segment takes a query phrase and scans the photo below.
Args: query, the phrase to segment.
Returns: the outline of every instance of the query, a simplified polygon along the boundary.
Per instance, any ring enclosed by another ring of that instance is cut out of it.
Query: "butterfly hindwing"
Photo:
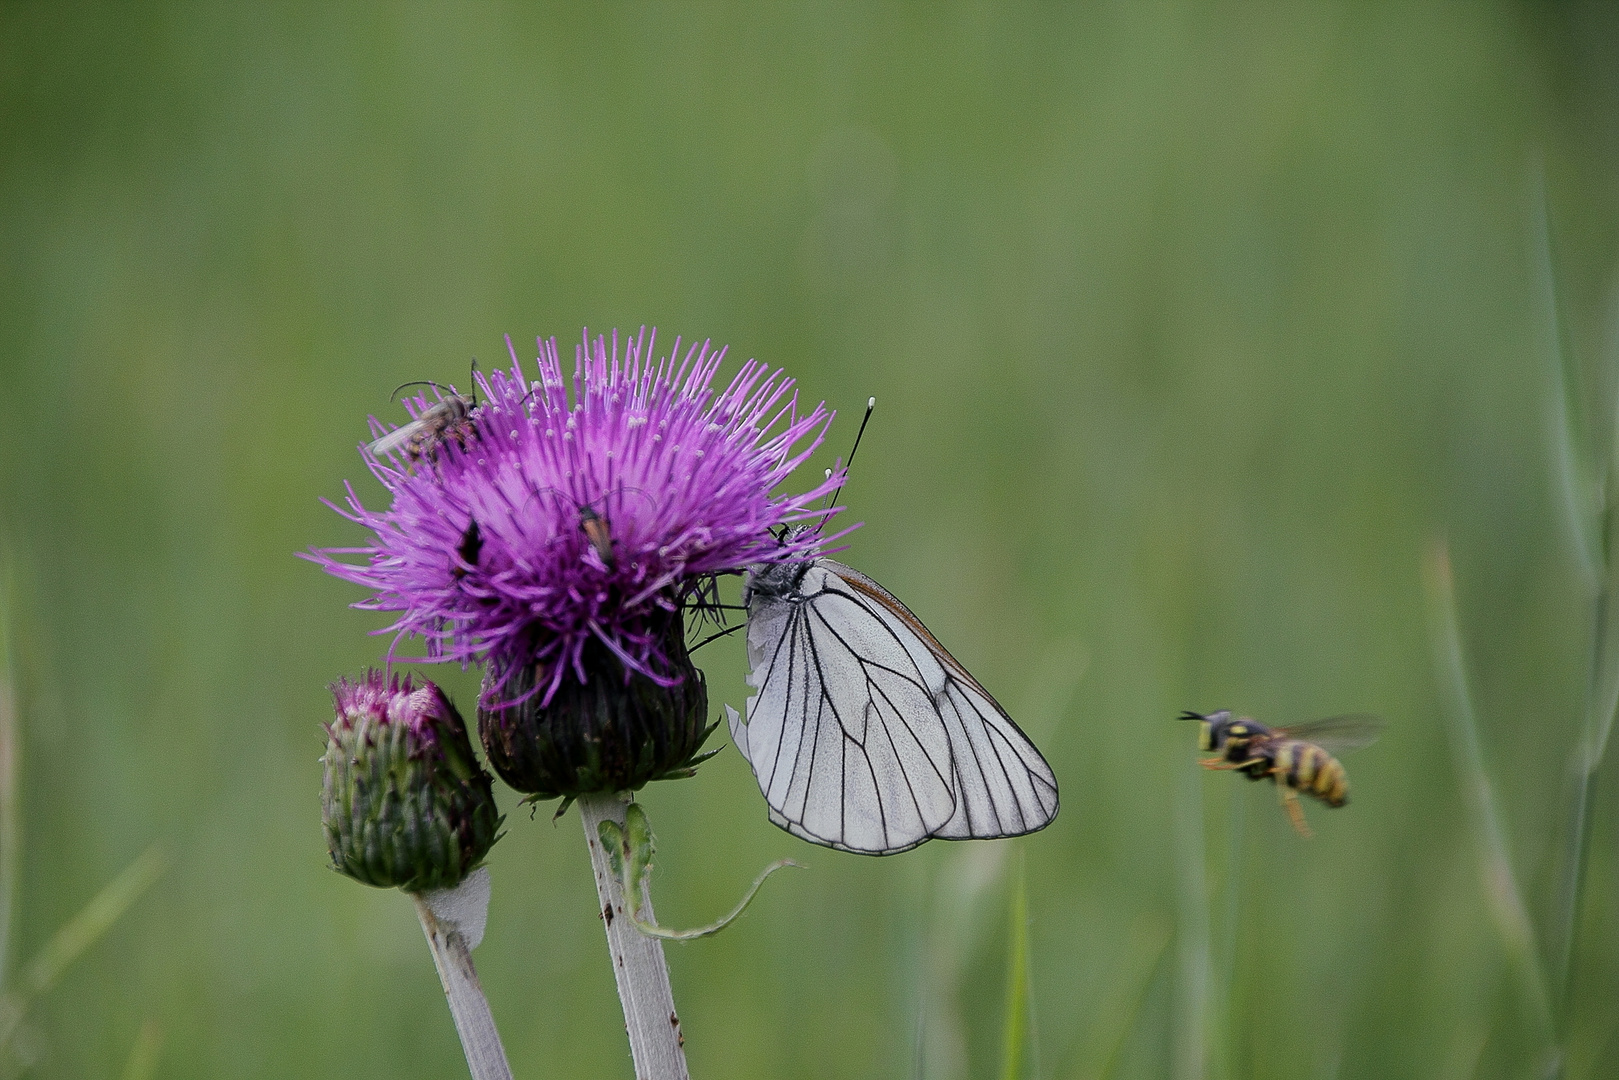
[[[1037,830],[1054,818],[1058,808],[1056,779],[1048,764],[1007,713],[898,598],[863,573],[828,559],[820,561],[853,589],[873,599],[870,610],[902,638],[909,640],[912,654],[922,653],[918,668],[936,676],[938,688],[935,695],[939,720],[946,730],[952,747],[958,805],[956,814],[937,836],[960,839],[1014,836]]]
[[[941,711],[954,748],[959,812],[937,835],[954,839],[1017,836],[1042,828],[1054,818],[1058,808],[1056,780],[1045,760],[993,700],[973,686],[952,680]]]
[[[916,724],[915,717],[932,715],[932,699],[900,641],[829,573],[815,567],[801,585],[810,600],[794,603],[766,599],[749,624],[750,652],[758,661],[749,680],[760,690],[750,701],[746,728],[733,724],[735,739],[751,763],[769,806],[789,830],[812,840],[849,850],[874,853],[901,850],[926,840],[954,814],[948,739],[937,723]]]
[[[1048,766],[1007,715],[898,600],[859,572],[823,558],[808,566],[792,596],[755,595],[749,614],[750,683],[759,692],[748,700],[747,723],[730,710],[733,739],[753,768],[776,824],[805,839],[850,851],[883,855],[913,847],[933,837],[984,838],[1022,834],[1044,826],[1057,813],[1056,784]]]

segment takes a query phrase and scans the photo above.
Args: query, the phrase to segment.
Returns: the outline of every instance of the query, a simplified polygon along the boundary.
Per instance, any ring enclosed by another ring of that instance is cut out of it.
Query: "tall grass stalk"
[[[1142,913],[1130,925],[1124,957],[1114,969],[1115,977],[1111,981],[1112,993],[1106,995],[1094,1013],[1094,1020],[1081,1034],[1081,1061],[1072,1074],[1073,1080],[1107,1080],[1116,1069],[1128,1036],[1134,1029],[1137,1018],[1173,935],[1171,923],[1158,917]]]
[[[155,1074],[162,1043],[162,1031],[156,1020],[148,1019],[142,1026],[132,1047],[121,1076],[123,1080],[150,1080]]]
[[[8,562],[0,566],[0,990],[5,989],[20,851],[20,830],[17,779],[20,751],[15,688],[14,646],[11,615],[13,592],[12,568]]]
[[[1020,858],[1009,907],[1009,934],[1006,1003],[1000,1080],[1022,1080],[1024,1073],[1024,1058],[1029,1032],[1030,994],[1027,886],[1025,869]]]
[[[1006,876],[1010,844],[957,845],[946,851],[933,889],[934,919],[928,933],[923,983],[920,989],[920,1012],[927,1020],[920,1055],[919,1074],[931,1080],[959,1080],[968,1073],[968,1042],[959,997],[967,958],[973,955],[989,926],[984,913],[986,902]]]
[[[155,882],[168,866],[168,858],[157,844],[142,853],[53,934],[15,979],[11,979],[10,952],[21,841],[18,777],[20,765],[20,728],[15,690],[15,630],[12,612],[15,585],[9,561],[0,562],[0,1051],[12,1052],[32,1001],[52,988],[68,967],[118,920],[129,906]]]
[[[1247,797],[1245,791],[1236,793],[1231,799],[1227,811],[1227,853],[1218,950],[1211,947],[1212,978],[1211,997],[1213,1014],[1217,1019],[1210,1028],[1214,1044],[1210,1059],[1219,1066],[1216,1075],[1227,1077],[1236,1075],[1231,1034],[1236,1029],[1233,1005],[1237,956],[1241,939],[1242,871]]]
[[[1615,499],[1615,465],[1619,460],[1619,348],[1611,342],[1596,394],[1587,394],[1562,316],[1544,179],[1537,169],[1534,178],[1533,222],[1534,258],[1547,350],[1555,368],[1553,406],[1549,427],[1553,464],[1566,514],[1573,557],[1588,591],[1591,617],[1586,694],[1580,736],[1570,756],[1568,804],[1563,842],[1559,851],[1549,938],[1554,993],[1563,1028],[1567,1027],[1572,970],[1590,841],[1590,818],[1595,798],[1597,772],[1604,758],[1619,701],[1619,569],[1613,547],[1619,527],[1619,499]],[[1587,404],[1611,396],[1614,401],[1605,411]],[[1595,459],[1589,466],[1581,462],[1587,454]],[[1595,439],[1584,435],[1586,429],[1595,429]]]
[[[1447,699],[1447,728],[1454,764],[1466,799],[1479,858],[1485,902],[1523,997],[1549,1049],[1556,1049],[1556,1035],[1544,968],[1536,938],[1511,862],[1484,761],[1466,670],[1455,607],[1453,578],[1448,549],[1442,540],[1433,543],[1424,561],[1424,583],[1436,672]]]
[[[1205,1076],[1210,1010],[1210,932],[1205,864],[1206,851],[1202,807],[1202,771],[1188,764],[1176,801],[1174,837],[1177,867],[1178,899],[1177,936],[1179,968],[1178,994],[1171,1075],[1178,1080],[1201,1080]]]
[[[1575,564],[1589,593],[1596,594],[1605,576],[1598,525],[1594,511],[1606,482],[1606,468],[1590,469],[1582,461],[1598,439],[1589,434],[1594,421],[1600,428],[1600,421],[1586,405],[1585,384],[1569,341],[1558,291],[1543,174],[1537,166],[1532,175],[1532,262],[1539,319],[1542,330],[1542,350],[1550,366],[1553,392],[1549,398],[1548,431],[1552,446],[1551,462]]]
[[[0,999],[0,1048],[10,1047],[33,1000],[53,988],[69,966],[112,927],[135,900],[151,887],[167,868],[169,860],[160,846],[154,845],[140,855],[100,891],[76,914],[60,927],[25,967],[16,983]]]

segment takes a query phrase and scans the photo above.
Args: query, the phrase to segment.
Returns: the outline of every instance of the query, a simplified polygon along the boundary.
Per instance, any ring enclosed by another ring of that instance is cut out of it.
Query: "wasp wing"
[[[1385,724],[1380,717],[1369,714],[1343,714],[1291,726],[1272,728],[1275,734],[1312,743],[1332,753],[1356,749],[1370,744],[1378,738]]]
[[[905,606],[864,575],[828,560],[818,560],[800,581],[800,599],[759,598],[749,620],[750,683],[760,692],[749,699],[747,723],[730,710],[733,739],[752,766],[776,824],[805,839],[850,851],[881,855],[905,850],[936,836],[959,839],[1017,835],[1045,826],[1057,812],[1055,779],[1045,761],[988,694],[943,649]]]

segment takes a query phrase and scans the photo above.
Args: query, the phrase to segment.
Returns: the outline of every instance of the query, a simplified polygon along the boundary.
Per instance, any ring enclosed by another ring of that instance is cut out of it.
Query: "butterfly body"
[[[731,709],[732,738],[755,772],[775,824],[804,839],[860,854],[890,854],[930,840],[1006,837],[1037,831],[1056,817],[1058,803],[1055,777],[1041,755],[1000,706],[900,600],[863,573],[829,558],[757,565],[744,582],[751,686],[759,692],[748,700],[746,723]]]

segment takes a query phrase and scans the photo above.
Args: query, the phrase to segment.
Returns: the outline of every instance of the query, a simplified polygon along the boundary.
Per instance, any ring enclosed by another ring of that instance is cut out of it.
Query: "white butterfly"
[[[749,572],[744,588],[751,685],[759,691],[746,702],[747,722],[727,706],[732,739],[752,767],[770,809],[770,821],[801,838],[846,851],[878,855],[904,851],[935,837],[954,839],[1008,837],[1033,832],[1049,824],[1059,810],[1056,779],[1045,759],[988,692],[955,660],[906,606],[871,578],[831,559],[818,559],[758,566]]]

